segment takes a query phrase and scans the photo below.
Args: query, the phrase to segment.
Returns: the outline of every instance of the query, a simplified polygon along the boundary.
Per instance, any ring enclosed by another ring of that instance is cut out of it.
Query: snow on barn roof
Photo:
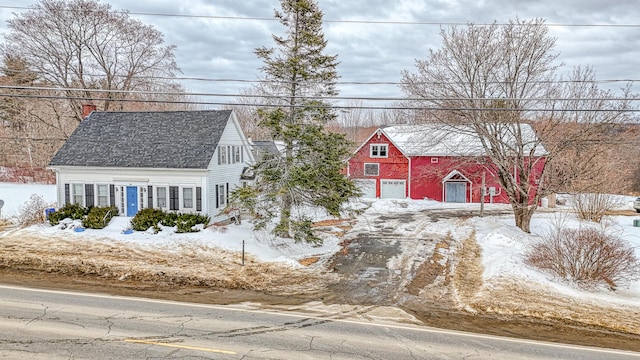
[[[419,125],[397,125],[385,127],[379,129],[407,156],[477,156],[485,154],[480,136],[475,133],[471,127],[466,125],[454,126],[439,124],[421,124]],[[517,137],[513,135],[519,127],[523,144],[524,152],[528,153],[533,149],[535,157],[547,154],[541,142],[530,125],[521,123],[519,124],[504,124],[504,126],[496,126],[496,132],[498,128],[502,142],[510,147],[515,147]]]

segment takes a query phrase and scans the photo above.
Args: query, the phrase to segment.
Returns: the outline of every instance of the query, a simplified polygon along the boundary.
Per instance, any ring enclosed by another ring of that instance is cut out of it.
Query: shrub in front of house
[[[174,227],[176,226],[176,222],[178,218],[179,214],[176,212],[168,212],[164,214],[164,217],[161,222],[162,225],[168,227]]]
[[[54,212],[49,215],[49,221],[51,225],[58,225],[61,220],[68,218],[75,220],[82,220],[88,213],[89,210],[78,204],[68,204]]]
[[[176,232],[180,233],[195,232],[200,231],[195,226],[198,224],[202,224],[206,227],[210,221],[209,217],[196,214],[179,214],[175,222],[177,228]]]
[[[83,226],[86,228],[97,229],[101,229],[105,227],[110,221],[113,217],[118,215],[118,209],[115,207],[91,207],[87,215],[83,220]]]
[[[165,214],[162,210],[150,208],[146,208],[137,212],[131,221],[132,229],[138,231],[145,231],[152,227],[154,228],[156,232],[161,230],[158,224],[162,222],[165,217]]]
[[[199,230],[195,226],[199,224],[208,225],[210,218],[207,216],[196,214],[182,214],[175,212],[164,212],[158,209],[153,209],[147,208],[138,212],[131,221],[132,229],[138,231],[145,231],[152,227],[153,227],[156,233],[161,230],[159,224],[168,227],[176,227],[176,232],[179,233],[198,232]]]

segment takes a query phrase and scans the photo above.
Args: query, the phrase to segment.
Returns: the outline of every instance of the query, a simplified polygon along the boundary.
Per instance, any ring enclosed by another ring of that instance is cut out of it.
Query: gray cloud
[[[567,70],[576,65],[592,65],[600,79],[635,79],[640,53],[636,46],[640,43],[639,27],[565,26],[573,25],[636,24],[640,18],[640,9],[635,1],[573,0],[562,1],[540,0],[432,0],[428,1],[416,0],[317,0],[326,20],[355,20],[409,22],[424,22],[433,24],[397,24],[326,22],[323,30],[328,41],[327,53],[338,55],[341,81],[376,81],[399,82],[401,70],[413,70],[415,59],[424,59],[429,49],[440,48],[439,24],[460,23],[503,23],[517,17],[521,19],[544,18],[550,26],[550,35],[557,37],[557,50],[560,54],[559,60],[567,65]],[[131,15],[163,32],[167,43],[177,45],[177,61],[185,77],[240,79],[254,80],[261,64],[254,54],[254,49],[262,46],[273,47],[272,34],[282,34],[284,30],[277,21],[267,20],[228,19]],[[114,9],[128,9],[134,13],[155,13],[273,19],[274,9],[280,9],[280,2],[275,0],[242,1],[232,0],[140,0],[133,2],[126,0],[109,0]],[[401,96],[398,87],[394,85],[342,85],[342,96]],[[236,94],[249,84],[206,81],[184,81],[185,87],[194,92]],[[0,9],[0,20],[7,20],[15,10]],[[5,0],[5,6],[26,6],[22,0]],[[620,84],[614,84],[612,88],[618,89]]]

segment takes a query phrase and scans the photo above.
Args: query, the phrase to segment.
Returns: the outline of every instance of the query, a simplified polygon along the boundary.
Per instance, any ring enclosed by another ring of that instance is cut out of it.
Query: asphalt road
[[[321,316],[313,316],[299,312],[283,312],[256,310],[245,305],[219,306],[57,291],[30,289],[11,286],[0,286],[0,359],[148,359],[152,358],[177,359],[495,359],[640,359],[640,353],[546,343],[449,331],[410,325],[352,321],[340,313]]]

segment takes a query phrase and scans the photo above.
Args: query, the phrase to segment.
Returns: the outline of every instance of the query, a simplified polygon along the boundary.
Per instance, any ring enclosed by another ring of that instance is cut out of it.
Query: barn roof
[[[128,167],[153,168],[206,169],[213,156],[224,129],[231,115],[231,110],[222,110],[218,111],[179,111],[157,112],[94,112],[81,122],[63,146],[55,155],[49,165],[54,166]]]
[[[479,136],[468,126],[450,126],[439,124],[422,124],[418,125],[397,125],[384,127],[379,130],[407,156],[481,156],[485,153]],[[529,124],[504,124],[496,127],[496,131],[503,138],[502,142],[511,146],[515,146],[517,138],[514,134],[518,125],[522,135],[523,147],[526,154],[534,149],[534,156],[542,156],[547,153],[541,142]]]

